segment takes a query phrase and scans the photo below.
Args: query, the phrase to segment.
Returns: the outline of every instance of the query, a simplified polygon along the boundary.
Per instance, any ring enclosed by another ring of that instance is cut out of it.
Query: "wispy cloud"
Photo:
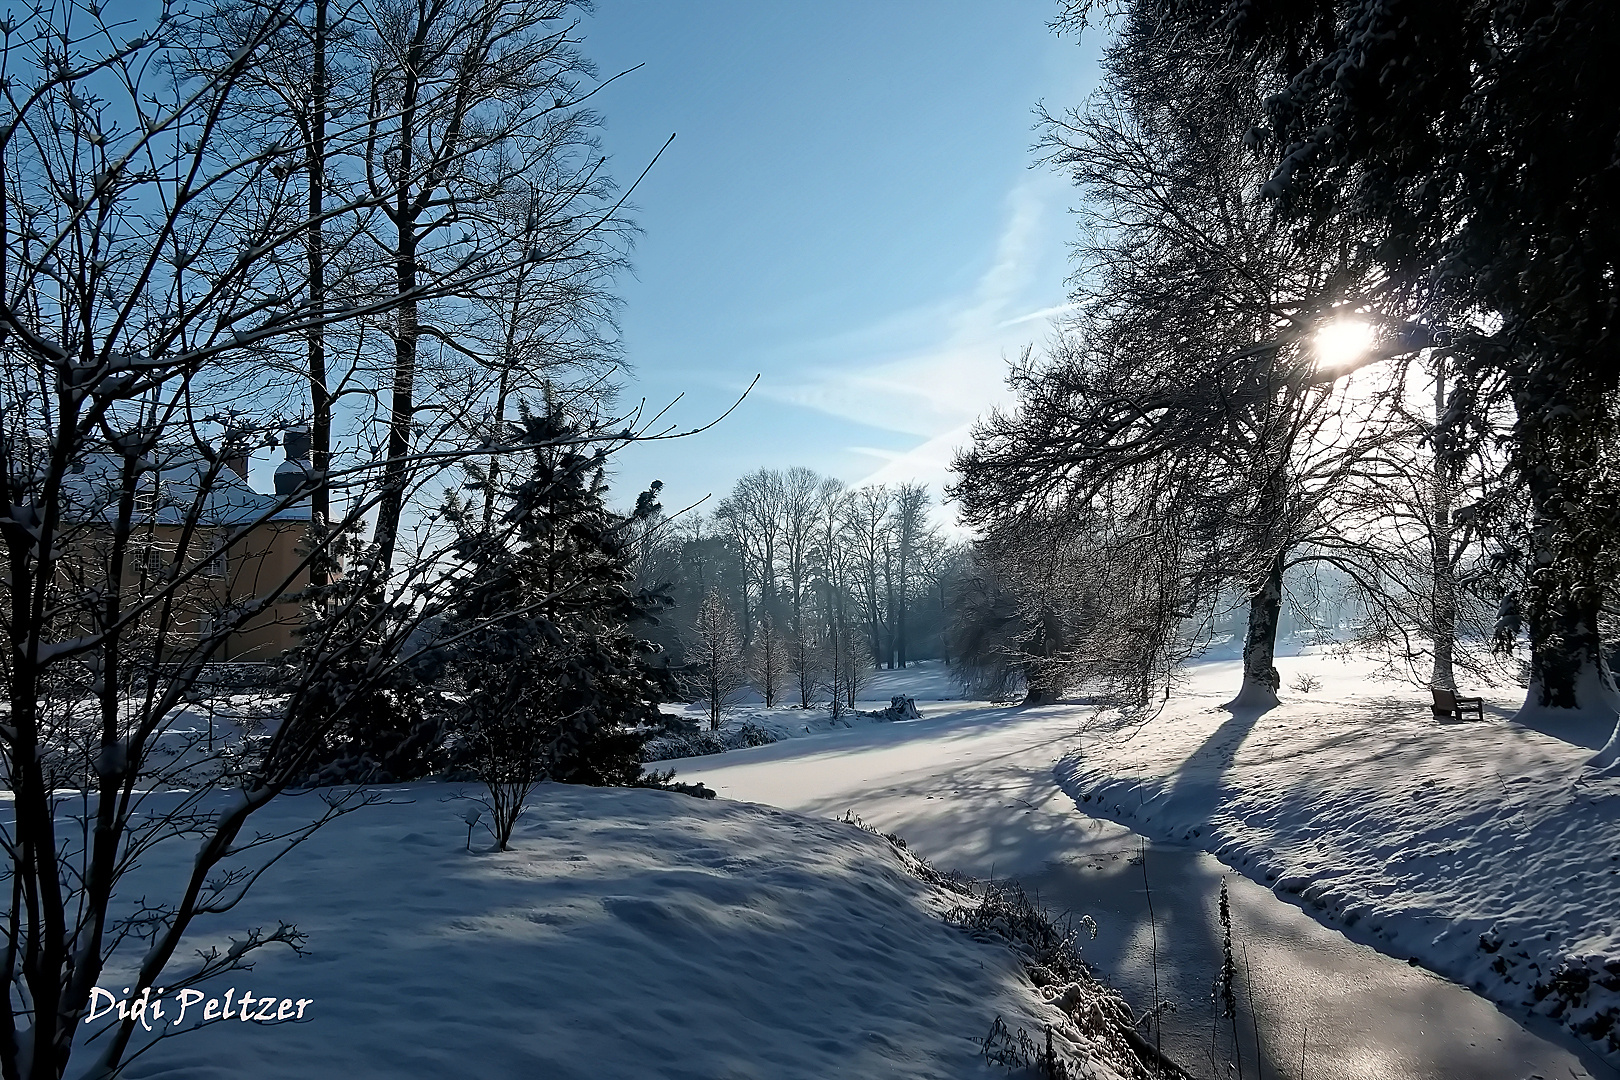
[[[1082,305],[1072,302],[1044,308],[1003,321],[996,326],[999,329],[1034,321],[1049,321],[1059,316],[1078,311]]]
[[[1060,266],[1065,237],[1053,219],[1067,189],[1052,176],[1035,174],[1021,181],[1008,195],[1006,216],[990,261],[968,293],[902,312],[816,344],[811,355],[838,356],[838,362],[801,364],[799,379],[761,388],[768,397],[921,440],[913,448],[900,454],[855,447],[847,449],[885,459],[863,482],[915,479],[942,486],[953,451],[969,441],[973,421],[988,408],[1007,403],[1006,362],[1045,339],[1048,321],[1074,309],[1072,304],[1049,302],[1061,292]]]

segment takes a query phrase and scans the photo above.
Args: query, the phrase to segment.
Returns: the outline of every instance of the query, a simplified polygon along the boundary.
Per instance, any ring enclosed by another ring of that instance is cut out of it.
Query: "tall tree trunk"
[[[414,412],[414,386],[419,332],[417,328],[418,313],[416,301],[407,301],[399,307],[394,339],[395,353],[389,424],[388,446],[383,489],[374,539],[379,549],[379,571],[385,578],[391,569],[397,542],[407,480],[407,467],[411,446],[411,429]],[[397,283],[401,293],[414,289],[416,284],[414,228],[405,225],[400,231],[400,253],[396,263]]]
[[[1603,418],[1611,406],[1596,388],[1566,385],[1544,371],[1515,389],[1518,412],[1516,463],[1527,483],[1534,522],[1522,605],[1531,648],[1530,683],[1523,710],[1578,710],[1616,723],[1615,733],[1589,764],[1602,768],[1620,767],[1620,700],[1604,654],[1598,619],[1608,587],[1601,570],[1606,562],[1606,530],[1593,526],[1593,518],[1612,510],[1593,490],[1588,478],[1598,473],[1605,455]]]
[[[1281,614],[1283,573],[1286,559],[1285,547],[1274,554],[1263,576],[1251,593],[1245,643],[1243,653],[1243,679],[1238,695],[1228,704],[1228,708],[1250,708],[1267,709],[1278,705],[1277,692],[1280,686],[1280,675],[1274,664],[1276,635]]]
[[[829,675],[831,699],[831,717],[836,720],[842,713],[841,682],[841,659],[840,650],[842,643],[836,614],[832,612],[833,605],[831,596],[832,586],[828,585],[828,655],[830,659],[830,670]]]
[[[875,666],[881,662],[881,636],[880,611],[876,577],[876,563],[875,558],[869,563],[870,575],[866,582],[869,641],[872,662]]]
[[[503,435],[505,410],[510,392],[510,368],[503,364],[499,378],[493,424],[492,438],[499,442],[504,441]],[[486,527],[491,526],[500,467],[500,454],[491,454],[487,470],[487,485],[481,519]],[[700,561],[700,595],[706,595],[706,586],[702,579]],[[508,335],[508,348],[511,343]]]
[[[884,558],[884,569],[886,600],[886,639],[884,643],[883,668],[890,670],[894,669],[894,649],[896,641],[896,608],[892,556],[892,549],[886,547]]]
[[[1551,565],[1541,566],[1532,572],[1533,585],[1541,594],[1541,603],[1530,612],[1531,670],[1525,709],[1588,710],[1598,715],[1614,716],[1620,701],[1604,652],[1598,623],[1603,588],[1571,565],[1559,565],[1556,559]],[[1620,727],[1592,764],[1602,767],[1620,762]]]
[[[312,313],[322,312],[326,306],[325,257],[323,226],[326,137],[326,117],[328,102],[326,45],[328,0],[315,0],[312,51],[311,107],[307,169],[309,223],[307,229],[309,296]],[[327,379],[323,322],[314,319],[306,337],[312,418],[311,431],[311,466],[316,484],[311,496],[311,521],[317,529],[331,525],[329,479],[332,422],[331,403]],[[315,559],[310,566],[311,584],[318,586],[328,583],[326,559]]]
[[[374,537],[379,553],[379,572],[385,579],[391,570],[405,494],[414,412],[414,389],[419,335],[417,302],[414,298],[403,301],[397,309],[393,339],[395,352],[384,482]],[[417,74],[423,53],[419,38],[424,29],[418,26],[418,42],[411,47],[399,117],[398,175],[392,219],[396,230],[395,271],[397,296],[413,296],[417,285],[417,225],[410,180],[414,166],[415,113],[418,90]]]
[[[908,631],[909,557],[910,538],[903,536],[899,556],[899,587],[897,591],[898,612],[897,618],[896,653],[898,667],[904,669],[907,665]]]
[[[1025,665],[1026,695],[1022,703],[1025,707],[1056,704],[1061,689],[1055,684],[1056,672],[1053,661],[1066,647],[1066,634],[1062,619],[1047,607],[1039,614],[1039,631],[1033,654]]]

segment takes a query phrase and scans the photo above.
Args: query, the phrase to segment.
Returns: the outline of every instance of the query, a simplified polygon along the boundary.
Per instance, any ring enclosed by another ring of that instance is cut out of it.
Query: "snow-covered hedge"
[[[745,724],[739,728],[721,732],[702,731],[686,734],[668,734],[659,736],[648,743],[645,760],[651,762],[722,753],[728,750],[769,744],[778,741],[776,736],[758,725]]]

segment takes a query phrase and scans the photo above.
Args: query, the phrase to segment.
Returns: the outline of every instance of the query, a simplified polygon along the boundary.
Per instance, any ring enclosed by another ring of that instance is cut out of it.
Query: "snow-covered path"
[[[850,810],[881,829],[898,833],[923,857],[973,874],[1020,877],[1058,907],[1094,915],[1102,933],[1087,951],[1099,968],[1142,1007],[1152,1000],[1152,937],[1138,856],[1141,839],[1118,825],[1084,816],[1058,784],[1053,767],[1075,743],[1090,710],[1072,705],[1023,710],[959,701],[929,701],[918,692],[924,720],[807,737],[716,757],[673,762],[685,780],[702,780],[727,797],[831,816]],[[1531,1075],[1584,1078],[1603,1066],[1531,1035],[1478,996],[1331,931],[1265,888],[1232,874],[1202,852],[1162,845],[1148,848],[1162,996],[1181,999],[1181,1012],[1165,1024],[1166,1048],[1194,1070],[1207,1070],[1208,988],[1219,953],[1214,897],[1224,876],[1230,879],[1236,945],[1247,939],[1269,1076],[1298,1076],[1302,1034],[1311,1080],[1370,1077],[1522,1080]],[[923,689],[899,673],[873,694]],[[951,692],[926,667],[918,674],[944,693]],[[1253,1064],[1251,1036],[1245,1059]]]

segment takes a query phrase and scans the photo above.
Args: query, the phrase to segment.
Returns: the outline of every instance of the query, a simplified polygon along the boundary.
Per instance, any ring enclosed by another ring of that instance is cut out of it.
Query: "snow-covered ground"
[[[220,1024],[164,1043],[133,1066],[130,1076],[294,1076],[320,1060],[322,1075],[397,1076],[456,1074],[474,1050],[482,1075],[609,1076],[988,1076],[978,1046],[996,1015],[1034,1032],[1054,1021],[1077,1056],[1098,1056],[1037,994],[1005,947],[976,941],[940,918],[954,898],[915,874],[887,842],[834,819],[850,808],[941,865],[983,875],[1030,875],[1108,840],[1093,817],[1109,817],[1150,836],[1202,846],[1358,937],[1469,985],[1510,1008],[1527,1003],[1576,1028],[1605,1051],[1620,981],[1620,781],[1584,777],[1580,765],[1609,734],[1597,727],[1533,730],[1509,723],[1518,695],[1487,692],[1486,723],[1437,724],[1422,690],[1372,679],[1372,664],[1313,655],[1281,658],[1285,687],[1309,673],[1322,685],[1258,716],[1222,710],[1239,679],[1234,662],[1202,663],[1152,723],[1119,728],[1079,704],[1025,709],[962,700],[938,663],[878,676],[861,708],[878,709],[896,692],[916,696],[923,719],[827,730],[799,709],[794,739],[669,765],[720,790],[717,802],[647,791],[542,787],[508,854],[467,849],[467,828],[450,784],[412,784],[389,792],[397,802],[341,818],[270,873],[237,912],[202,927],[197,947],[286,918],[311,935],[306,958],[266,953],[252,974],[224,977],[217,987],[314,1001],[301,1024]],[[269,812],[294,820],[302,808],[293,800]]]
[[[1059,779],[1086,813],[1119,821],[1146,835],[1199,845],[1281,893],[1294,894],[1323,920],[1347,927],[1396,956],[1408,957],[1509,1007],[1531,1007],[1562,1022],[1620,1066],[1620,783],[1583,772],[1582,764],[1610,735],[1606,724],[1594,721],[1528,727],[1509,721],[1524,697],[1521,689],[1464,688],[1486,697],[1485,722],[1443,723],[1431,716],[1428,691],[1375,677],[1369,660],[1307,655],[1280,658],[1284,704],[1259,715],[1222,709],[1240,681],[1234,661],[1196,665],[1190,680],[1149,723],[1126,727],[1091,724],[1059,766]],[[1287,688],[1307,674],[1321,685],[1309,694]]]
[[[1504,693],[1487,708],[1489,724],[1443,725],[1430,720],[1427,691],[1371,678],[1376,665],[1309,656],[1280,658],[1285,686],[1312,671],[1324,687],[1262,718],[1270,771],[1242,772],[1254,752],[1221,705],[1239,685],[1234,663],[1197,664],[1190,682],[1151,725],[1107,731],[1092,708],[1070,705],[1025,709],[916,695],[924,719],[827,734],[672,764],[689,780],[702,780],[729,798],[752,799],[824,816],[853,810],[944,867],[1051,882],[1047,869],[1134,856],[1136,840],[1100,817],[1113,817],[1154,837],[1205,846],[1221,798],[1194,800],[1197,771],[1176,772],[1216,729],[1231,743],[1214,757],[1235,756],[1255,810],[1248,828],[1266,831],[1265,849],[1281,851],[1300,815],[1271,817],[1274,803],[1308,806],[1318,790],[1336,799],[1302,842],[1324,884],[1364,881],[1386,914],[1402,899],[1384,865],[1399,862],[1412,834],[1446,827],[1449,812],[1430,791],[1444,782],[1454,792],[1474,775],[1451,760],[1455,754],[1495,760],[1509,786],[1526,771],[1548,789],[1587,792],[1572,786],[1588,748],[1501,723],[1517,702]],[[1459,995],[1416,979],[1394,991],[1405,965],[1357,955],[1354,941],[1330,958],[1312,936],[1289,930],[1292,907],[1258,889],[1233,892],[1248,933],[1279,933],[1267,970],[1323,980],[1280,983],[1267,1022],[1291,1030],[1296,1061],[1304,1034],[1312,1047],[1306,1075],[1319,1077],[1586,1075],[1569,1055],[1482,1014]],[[1559,892],[1595,851],[1606,868],[1615,845],[1612,813],[1587,837],[1545,834],[1538,865],[1501,867],[1489,888],[1518,897],[1516,910],[1540,927],[1534,945],[1550,952],[1558,947],[1543,936],[1552,926],[1613,928],[1613,901],[1597,904],[1587,920],[1582,898]],[[1448,881],[1448,863],[1472,860],[1475,852],[1531,845],[1536,837],[1503,831],[1487,817],[1479,821],[1481,836],[1459,836],[1455,859],[1406,860],[1431,892],[1451,891],[1462,901],[1461,926],[1430,947],[1454,914],[1449,908],[1411,912],[1412,934],[1397,942],[1368,932],[1372,919],[1349,928],[1351,937],[1448,974],[1444,955],[1490,927],[1471,923],[1468,907],[1488,905],[1477,883]],[[1105,929],[1126,939],[1096,943],[1102,956],[1134,956],[1146,968],[1150,935],[1143,897],[1121,898],[1119,890],[1143,889],[1138,870],[1135,879],[1087,872],[1081,885],[1110,892],[1106,897],[1065,896],[1075,913],[1123,908]],[[1185,874],[1209,895],[1159,898],[1158,918],[1173,918],[1202,954],[1182,960],[1190,970],[1205,962],[1218,875],[1190,865]],[[1155,780],[1182,784],[1174,828],[1152,798]],[[1471,1072],[1471,1062],[1505,1037],[1516,1049],[1489,1070]],[[1223,859],[1265,881],[1269,863],[1245,859],[1242,844],[1223,850]],[[1328,776],[1302,777],[1291,763],[1315,748]],[[1083,799],[1082,783],[1116,793],[1106,805]],[[1399,820],[1391,832],[1369,810],[1382,804]],[[1208,980],[1182,1007],[1199,1015]],[[1607,731],[1563,734],[1594,747]],[[1491,795],[1477,784],[1461,797],[1472,806]],[[933,676],[927,668],[894,674],[899,693],[906,678]],[[1530,953],[1531,940],[1513,935],[1514,947]],[[1488,770],[1476,777],[1503,790]],[[1308,908],[1334,926],[1331,911]]]
[[[204,988],[210,995],[301,1000],[303,1019],[275,1025],[225,1020],[166,1040],[130,1067],[129,1077],[203,1078],[518,1076],[569,1078],[987,1077],[980,1045],[999,1015],[1011,1030],[1055,1028],[1059,1052],[1094,1063],[1096,1078],[1121,1076],[1107,1067],[1109,1040],[1087,1036],[1033,990],[1015,953],[1002,943],[979,941],[941,916],[965,898],[922,879],[889,842],[853,825],[742,803],[700,800],[672,792],[542,785],[506,853],[494,852],[480,830],[468,842],[467,801],[447,799],[455,786],[423,782],[384,791],[388,802],[339,818],[267,875],[238,910],[203,923],[191,946],[226,945],[246,928],[293,920],[308,937],[305,956],[265,949],[252,972],[229,973]],[[310,812],[305,798],[268,807],[256,828],[292,825]],[[137,886],[173,871],[184,845],[149,855]],[[123,975],[111,971],[100,981],[119,996]],[[190,1027],[207,1002],[196,1002],[182,1028]]]

